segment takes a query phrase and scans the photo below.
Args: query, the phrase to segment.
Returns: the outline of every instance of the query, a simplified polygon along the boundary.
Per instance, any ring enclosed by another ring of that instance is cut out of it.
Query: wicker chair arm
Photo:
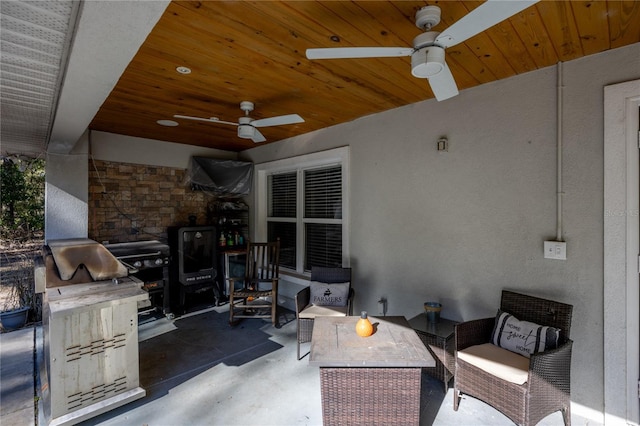
[[[296,311],[296,316],[309,304],[310,298],[310,289],[309,287],[305,287],[297,293],[295,297]]]
[[[529,383],[531,394],[543,394],[548,392],[552,389],[570,394],[570,373],[571,367],[572,345],[573,341],[569,339],[565,343],[558,348],[540,353],[534,354],[530,357],[529,374]]]
[[[491,338],[491,334],[493,330],[495,321],[495,317],[489,317],[491,318],[486,318],[468,321],[455,325],[455,345],[456,351],[462,350],[472,346],[490,342]]]

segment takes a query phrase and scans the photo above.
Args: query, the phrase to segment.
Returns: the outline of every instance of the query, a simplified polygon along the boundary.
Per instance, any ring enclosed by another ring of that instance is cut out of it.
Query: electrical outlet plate
[[[544,258],[549,259],[566,260],[567,251],[566,250],[566,242],[558,241],[544,241]]]

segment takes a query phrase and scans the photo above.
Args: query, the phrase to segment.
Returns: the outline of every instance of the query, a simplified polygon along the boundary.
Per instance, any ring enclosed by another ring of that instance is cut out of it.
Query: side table
[[[455,357],[454,350],[455,346],[454,342],[455,326],[458,322],[442,318],[436,323],[427,322],[426,313],[422,313],[417,316],[409,320],[409,324],[416,332],[431,354],[436,362],[436,367],[425,367],[428,373],[434,377],[444,382],[445,394],[448,390],[448,386],[455,373]]]

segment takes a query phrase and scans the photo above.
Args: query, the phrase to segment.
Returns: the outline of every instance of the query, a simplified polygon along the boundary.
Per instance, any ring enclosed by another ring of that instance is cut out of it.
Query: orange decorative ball
[[[356,322],[356,332],[359,336],[363,337],[367,337],[373,335],[373,326],[369,320],[367,316],[367,312],[362,310],[360,319]]]

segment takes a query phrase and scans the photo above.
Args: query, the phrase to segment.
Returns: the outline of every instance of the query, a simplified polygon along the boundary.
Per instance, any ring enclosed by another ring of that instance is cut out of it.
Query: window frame
[[[254,169],[254,230],[253,234],[256,241],[266,241],[267,236],[268,192],[268,175],[291,172],[297,172],[296,217],[296,270],[281,266],[281,272],[288,272],[305,276],[309,276],[309,272],[304,272],[305,240],[304,228],[306,223],[339,223],[341,220],[331,219],[318,219],[308,220],[304,218],[304,194],[303,181],[304,170],[319,168],[335,165],[340,165],[342,169],[342,267],[348,267],[350,263],[349,225],[350,221],[349,206],[349,148],[348,146],[257,164]]]

